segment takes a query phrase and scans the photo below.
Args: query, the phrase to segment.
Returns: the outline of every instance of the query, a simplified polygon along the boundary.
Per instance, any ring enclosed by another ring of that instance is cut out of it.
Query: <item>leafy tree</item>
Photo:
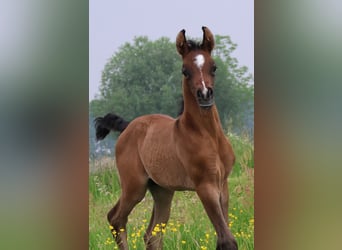
[[[128,119],[132,119],[143,114],[162,113],[176,117],[178,110],[178,104],[181,99],[181,60],[175,49],[175,43],[171,42],[168,38],[161,38],[155,41],[151,41],[146,37],[136,37],[132,43],[126,43],[112,56],[104,67],[100,89],[100,95],[90,103],[90,110],[93,116],[103,115],[109,112],[114,112]],[[254,89],[252,83],[252,76],[248,72],[247,67],[240,67],[237,60],[231,56],[237,45],[233,43],[228,36],[216,36],[216,45],[213,55],[218,68],[216,76],[215,87],[215,99],[223,125],[226,129],[229,126],[239,131],[246,122],[246,119],[253,119],[250,114],[253,109],[253,97]]]
[[[100,89],[100,97],[93,102],[92,110],[96,114],[102,114],[109,111],[113,111],[123,116],[127,119],[132,119],[140,115],[155,113],[163,113],[175,116],[177,112],[177,105],[175,105],[175,100],[179,100],[181,96],[181,90],[180,86],[181,80],[181,76],[180,72],[181,66],[181,62],[175,49],[175,45],[167,38],[161,38],[153,42],[146,37],[138,37],[134,39],[133,44],[125,43],[119,50],[106,64],[102,74],[102,83]]]
[[[240,67],[236,58],[231,55],[236,49],[237,45],[232,42],[229,36],[221,36],[217,35],[215,38],[216,42],[215,48],[213,52],[213,56],[218,67],[215,85],[216,87],[215,98],[223,125],[225,127],[230,126],[234,131],[241,132],[245,129],[252,129],[253,125],[254,105],[254,88],[252,75],[248,72],[248,68],[244,66]]]

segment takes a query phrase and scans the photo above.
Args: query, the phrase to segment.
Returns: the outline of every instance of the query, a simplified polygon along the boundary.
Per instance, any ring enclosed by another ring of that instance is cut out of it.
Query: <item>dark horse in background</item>
[[[186,40],[185,30],[180,31],[176,39],[177,52],[182,56],[183,64],[182,70],[183,76],[182,89],[183,87],[184,111],[177,119],[164,115],[158,114],[141,116],[129,122],[114,114],[109,114],[95,119],[96,133],[97,139],[101,140],[112,130],[121,132],[116,145],[116,160],[122,191],[121,196],[116,204],[109,212],[107,216],[112,229],[115,240],[121,250],[128,250],[126,225],[130,212],[145,196],[147,189],[151,192],[154,202],[151,220],[144,236],[147,250],[162,249],[162,234],[152,235],[153,228],[158,224],[167,223],[169,218],[172,199],[175,191],[190,190],[196,191],[217,233],[217,250],[238,250],[237,243],[228,227],[228,202],[229,198],[227,178],[232,169],[235,159],[232,148],[222,129],[217,109],[214,100],[214,82],[216,66],[211,56],[214,45],[214,36],[208,28],[202,26],[203,34],[203,39],[201,43]]]

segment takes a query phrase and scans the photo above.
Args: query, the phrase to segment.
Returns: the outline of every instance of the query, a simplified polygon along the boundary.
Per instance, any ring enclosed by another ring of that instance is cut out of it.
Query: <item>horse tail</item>
[[[96,134],[96,140],[98,141],[103,139],[108,135],[111,130],[114,131],[119,131],[120,133],[124,131],[127,126],[128,126],[129,122],[125,120],[121,117],[115,114],[109,113],[103,117],[98,117],[94,120],[95,124]]]

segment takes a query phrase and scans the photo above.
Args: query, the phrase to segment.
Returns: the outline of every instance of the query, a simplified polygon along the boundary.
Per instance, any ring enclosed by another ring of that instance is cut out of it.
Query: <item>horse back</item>
[[[116,157],[120,157],[121,154],[129,148],[137,150],[141,147],[147,135],[154,131],[158,130],[162,130],[163,125],[167,131],[167,127],[175,120],[168,116],[160,114],[154,114],[152,115],[146,115],[138,117],[129,123],[127,127],[119,137],[116,146]]]

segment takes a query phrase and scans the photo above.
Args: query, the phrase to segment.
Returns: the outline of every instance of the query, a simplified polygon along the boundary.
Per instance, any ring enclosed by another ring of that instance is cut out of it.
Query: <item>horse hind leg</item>
[[[124,241],[126,240],[122,240],[122,236],[120,231],[121,227],[119,225],[118,220],[119,212],[118,212],[120,205],[120,199],[119,199],[115,206],[109,211],[107,215],[107,219],[111,227],[111,231],[116,242],[120,248],[121,249],[128,249],[127,242]]]
[[[162,187],[156,184],[151,180],[148,187],[152,195],[154,202],[152,214],[149,225],[144,236],[144,240],[146,245],[146,250],[162,250],[163,239],[162,235],[166,225],[169,219],[170,215],[170,210],[174,191],[169,190]]]
[[[147,183],[137,182],[131,182],[127,183],[130,185],[122,185],[122,194],[119,200],[113,208],[107,213],[107,218],[111,226],[113,227],[112,232],[114,238],[120,250],[128,250],[127,236],[126,223],[127,225],[128,216],[136,205],[144,198],[146,191],[147,187]]]

